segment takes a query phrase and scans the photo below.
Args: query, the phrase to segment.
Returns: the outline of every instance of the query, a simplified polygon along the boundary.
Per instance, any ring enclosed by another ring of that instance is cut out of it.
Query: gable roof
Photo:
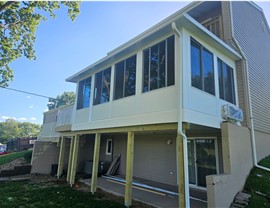
[[[139,35],[127,42],[121,45],[115,49],[107,53],[107,56],[106,56],[93,64],[78,72],[70,77],[66,79],[66,81],[75,83],[87,77],[88,75],[96,70],[101,69],[111,64],[116,60],[119,59],[125,55],[131,53],[144,46],[152,42],[152,41],[172,32],[173,32],[172,23],[175,22],[177,26],[181,25],[182,26],[193,32],[199,33],[202,37],[207,39],[211,39],[211,43],[215,45],[215,48],[225,51],[229,56],[231,58],[236,59],[240,59],[241,57],[237,52],[208,30],[186,13],[203,2],[193,2],[171,15],[160,22]]]

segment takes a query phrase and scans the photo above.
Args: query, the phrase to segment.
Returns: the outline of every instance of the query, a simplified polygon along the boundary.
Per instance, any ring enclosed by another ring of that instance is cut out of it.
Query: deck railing
[[[57,113],[57,117],[56,126],[60,126],[64,125],[71,124],[72,120],[73,111],[74,107],[74,104],[72,104],[70,105],[64,106],[59,108]]]

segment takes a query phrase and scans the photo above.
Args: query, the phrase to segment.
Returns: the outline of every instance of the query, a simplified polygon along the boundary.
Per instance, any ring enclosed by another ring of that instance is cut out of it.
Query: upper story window
[[[90,103],[91,87],[91,77],[88,78],[83,80],[79,82],[78,96],[77,99],[77,109],[80,109],[89,107]]]
[[[211,18],[201,23],[201,24],[214,34],[218,37],[222,39],[222,21],[221,16],[218,16],[214,18]]]
[[[213,95],[215,95],[214,75],[213,54],[200,44],[196,41],[193,39],[191,39],[191,72],[192,86],[202,90]]]
[[[111,68],[108,68],[100,72],[96,73],[95,78],[95,84],[94,101],[94,105],[95,105],[107,102],[110,100],[110,92],[111,74]]]
[[[115,65],[115,79],[114,96],[114,100],[119,99],[133,95],[135,95],[136,85],[136,55],[134,55],[120,62]]]
[[[234,77],[234,73],[232,68],[219,59],[218,60],[218,68],[219,86],[219,90],[220,98],[234,104],[236,104],[235,94]]]
[[[143,92],[146,92],[168,86],[174,85],[175,81],[174,62],[175,59],[174,54],[174,35],[165,40],[153,46],[148,48],[143,51]]]

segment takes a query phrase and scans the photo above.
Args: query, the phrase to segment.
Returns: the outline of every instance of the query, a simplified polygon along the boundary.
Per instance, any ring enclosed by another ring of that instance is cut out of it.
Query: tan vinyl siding
[[[244,64],[242,60],[236,62],[236,76],[237,82],[238,96],[239,106],[240,108],[243,112],[243,121],[241,123],[242,126],[247,126],[247,113],[246,104],[245,100],[247,99],[245,92],[245,90],[244,90],[246,86],[245,87],[246,82],[244,80],[244,76],[243,72],[244,68],[243,66]]]
[[[121,155],[120,161],[120,165],[117,173],[123,175],[125,175],[126,169],[126,158],[127,140],[127,135],[123,134],[119,134],[114,136],[113,147],[113,157],[114,157],[119,154]]]
[[[152,134],[154,135],[139,135],[135,136],[134,157],[134,177],[142,178],[154,181],[175,185],[177,184],[176,175],[176,135],[172,134],[162,135],[158,135]]]
[[[146,179],[159,182],[164,183],[175,185],[176,183],[176,134],[162,134],[164,135],[156,134],[149,134],[145,135],[139,134],[135,134],[134,153],[134,177]],[[114,146],[113,155],[121,154],[121,163],[117,174],[121,174],[125,175],[126,159],[126,149],[127,145],[126,140],[127,140],[126,135],[118,135],[114,137]],[[167,145],[168,140],[173,142]]]
[[[256,130],[263,132],[270,133],[270,72],[269,68],[270,64],[270,60],[269,56],[270,52],[270,35],[267,23],[264,18],[262,13],[251,3],[247,2],[232,2],[233,25],[234,29],[234,35],[237,41],[238,41],[248,60],[248,65],[251,99],[254,121],[254,126]]]

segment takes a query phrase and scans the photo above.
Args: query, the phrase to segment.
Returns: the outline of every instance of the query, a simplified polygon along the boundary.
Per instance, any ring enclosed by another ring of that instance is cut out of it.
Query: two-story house
[[[269,154],[270,138],[270,82],[269,77],[270,31],[262,9],[252,2],[193,2],[146,31],[110,52],[102,59],[75,74],[66,80],[77,84],[77,98],[72,112],[59,109],[57,118],[55,116],[56,128],[52,131],[57,131],[61,140],[46,145],[51,147],[50,155],[54,154],[58,161],[51,159],[46,169],[53,163],[58,163],[58,176],[62,175],[63,170],[67,170],[67,182],[74,184],[76,172],[84,169],[84,161],[92,161],[92,169],[91,190],[93,194],[96,190],[99,160],[111,164],[116,156],[121,156],[117,174],[125,177],[125,205],[130,207],[132,198],[132,178],[142,179],[178,187],[179,206],[189,206],[189,187],[207,190],[208,207],[229,207],[236,193],[242,189],[246,178],[253,165],[257,165],[257,158],[261,159]],[[40,159],[34,154],[32,164],[36,173],[39,169]],[[35,144],[39,149],[37,156],[45,149],[41,139]],[[61,122],[65,116],[69,118],[67,122]]]

